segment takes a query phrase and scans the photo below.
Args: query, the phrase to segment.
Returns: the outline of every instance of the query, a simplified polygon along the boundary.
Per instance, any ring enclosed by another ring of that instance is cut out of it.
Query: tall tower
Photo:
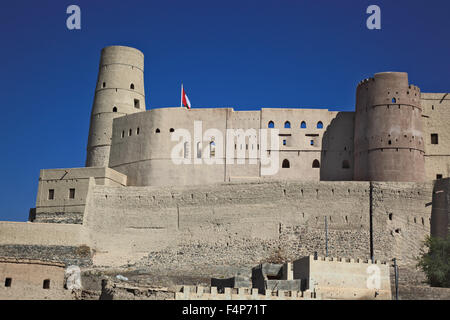
[[[354,179],[365,181],[414,181],[419,182],[425,180],[424,152],[424,145],[422,125],[422,112],[420,98],[420,89],[413,85],[409,85],[407,73],[399,72],[386,72],[377,74],[372,78],[362,81],[357,87],[354,144]]]
[[[133,113],[145,111],[144,72],[144,56],[142,52],[134,48],[122,46],[111,46],[102,48],[96,90],[91,115],[90,128],[87,149],[86,167],[107,167],[109,162],[110,149],[112,136],[112,127],[113,119],[122,116]]]

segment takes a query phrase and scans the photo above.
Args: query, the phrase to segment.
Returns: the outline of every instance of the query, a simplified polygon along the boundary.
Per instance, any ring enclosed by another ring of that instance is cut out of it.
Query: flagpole
[[[183,85],[182,83],[181,90],[181,96],[180,107],[182,107],[183,92]]]

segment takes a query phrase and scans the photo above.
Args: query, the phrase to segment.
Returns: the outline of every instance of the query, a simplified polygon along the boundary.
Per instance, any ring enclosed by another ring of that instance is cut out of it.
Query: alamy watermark
[[[366,13],[368,14],[372,14],[367,18],[366,25],[369,30],[379,29],[377,30],[381,29],[381,10],[379,6],[375,5],[371,5],[367,8]]]
[[[171,136],[171,140],[179,142],[171,149],[171,158],[173,163],[178,165],[185,164],[204,164],[208,165],[219,164],[224,164],[226,159],[226,164],[247,164],[258,164],[258,158],[261,164],[261,175],[275,175],[279,169],[279,129],[226,129],[226,140],[221,130],[213,128],[209,128],[203,134],[203,125],[202,121],[194,121],[194,132],[193,137],[189,130],[185,129],[175,129]],[[270,141],[270,149],[268,141]]]
[[[66,12],[66,13],[71,15],[69,16],[68,16],[66,21],[66,25],[69,30],[80,30],[81,28],[81,10],[79,6],[75,5],[71,5],[67,7]]]
[[[381,277],[380,272],[381,274],[380,268],[376,265],[371,265],[367,267],[366,272],[369,275],[366,281],[366,285],[368,289],[380,289],[381,287]]]

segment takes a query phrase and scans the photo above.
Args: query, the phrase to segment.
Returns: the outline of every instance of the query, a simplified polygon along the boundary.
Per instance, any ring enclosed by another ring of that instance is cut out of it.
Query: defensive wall
[[[37,258],[47,256],[82,265],[116,266],[138,262],[155,271],[175,275],[182,271],[209,277],[233,275],[236,267],[253,265],[269,260],[274,256],[280,256],[287,261],[316,252],[325,254],[325,215],[328,227],[328,251],[330,256],[348,256],[367,260],[373,254],[375,259],[387,260],[397,257],[400,264],[411,264],[419,253],[424,238],[430,231],[432,184],[422,183],[318,182],[286,181],[223,183],[206,186],[150,187],[121,187],[96,184],[94,178],[90,178],[83,224],[0,222],[0,252],[17,257],[26,254]]]
[[[82,266],[88,266],[92,264],[91,249],[86,245],[84,229],[81,225],[73,224],[64,224],[20,222],[8,222],[2,221],[0,224],[0,256],[22,258],[26,258],[38,260],[49,260],[63,263],[67,266],[72,264]]]
[[[328,251],[331,256],[349,256],[362,259],[370,258],[372,252],[374,258],[386,261],[396,257],[401,264],[415,264],[415,257],[419,254],[424,238],[430,233],[431,184],[402,183],[336,182],[299,182],[278,181],[259,183],[232,183],[193,187],[132,187],[120,188],[104,186],[93,186],[88,200],[84,225],[89,236],[88,242],[96,251],[94,264],[122,264],[142,258],[156,270],[172,272],[186,268],[193,273],[224,276],[233,274],[234,270],[231,266],[253,265],[269,259],[275,255],[281,255],[285,261],[292,260],[301,255],[308,255],[314,252],[325,253],[325,215],[328,221]]]

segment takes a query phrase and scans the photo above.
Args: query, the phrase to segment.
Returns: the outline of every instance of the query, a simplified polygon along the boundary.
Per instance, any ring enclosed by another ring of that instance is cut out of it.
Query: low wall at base
[[[19,222],[0,222],[0,256],[63,262],[66,266],[70,265],[87,266],[92,265],[92,254],[91,249],[84,240],[84,230],[82,225],[57,224],[43,223]]]
[[[21,245],[47,245],[70,246],[76,246],[84,244],[82,237],[82,226],[78,225],[64,224],[34,223],[28,222],[16,222],[0,221],[0,245],[8,244]]]
[[[312,292],[308,290],[304,291],[285,291],[281,290],[271,291],[266,291],[266,295],[259,294],[258,289],[240,288],[225,288],[224,293],[218,293],[217,287],[186,286],[182,286],[179,292],[175,292],[175,300],[303,300],[320,299],[320,296],[316,293]]]

